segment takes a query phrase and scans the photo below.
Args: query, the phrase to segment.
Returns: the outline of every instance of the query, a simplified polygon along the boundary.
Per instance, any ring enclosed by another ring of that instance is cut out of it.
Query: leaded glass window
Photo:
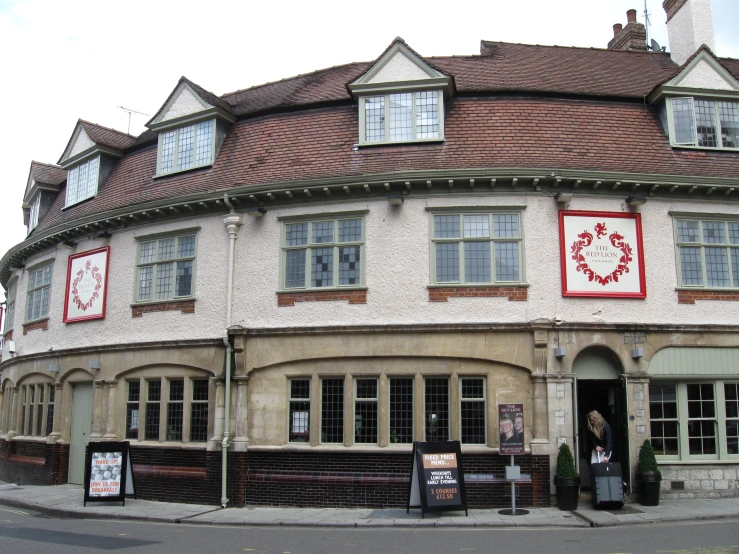
[[[413,442],[414,387],[414,378],[390,378],[390,435],[389,439],[391,444],[409,444]]]
[[[126,438],[131,439],[138,439],[139,433],[139,416],[140,410],[139,406],[140,398],[140,380],[128,381],[128,390],[126,408]]]
[[[321,380],[321,443],[344,443],[344,378],[325,378]]]
[[[8,285],[6,296],[6,302],[5,319],[3,331],[4,334],[13,329],[13,323],[15,308],[17,288],[18,279],[17,279]]]
[[[289,382],[289,442],[293,442],[310,443],[310,423],[311,383],[311,379],[291,379]]]
[[[449,440],[449,378],[425,378],[425,401],[424,406],[425,440],[428,442],[441,442]]]
[[[191,381],[191,395],[192,399],[190,405],[190,442],[205,442],[207,439],[207,431],[209,414],[209,383],[207,379],[196,379]]]
[[[693,220],[677,219],[676,226],[680,285],[688,287],[729,288],[739,288],[739,221],[703,220]]]
[[[522,283],[521,258],[522,241],[519,214],[473,213],[444,214],[432,214],[432,258],[434,270],[432,276],[432,282],[439,284],[453,283],[468,284]]]
[[[739,148],[739,103],[687,97],[670,99],[673,126],[672,135],[673,143],[679,145],[690,145],[708,148]]]
[[[193,277],[195,261],[196,235],[190,234],[181,236],[171,237],[154,240],[144,240],[139,243],[138,276],[136,287],[136,301],[154,301],[193,296]]]
[[[145,440],[159,440],[160,426],[161,400],[161,379],[152,380],[146,381],[147,387],[146,419],[145,426]]]
[[[364,245],[363,218],[355,218],[322,220],[303,222],[289,222],[284,223],[283,254],[283,275],[281,282],[283,289],[342,287],[363,286],[363,257]]]
[[[160,133],[159,138],[158,174],[163,174],[186,170],[211,164],[213,160],[213,141],[215,120],[209,120]]]
[[[379,392],[377,379],[357,378],[354,383],[355,387],[355,410],[354,419],[355,443],[377,444],[378,440],[378,420],[379,416],[378,405]]]
[[[678,414],[678,403],[675,384],[650,384],[649,389],[651,442],[656,454],[661,455],[678,455],[679,451]]]
[[[35,228],[38,224],[40,206],[41,194],[39,193],[35,195],[34,199],[31,203],[30,208],[28,230],[29,232]]]
[[[431,91],[392,93],[386,95],[370,96],[362,98],[364,112],[362,143],[397,142],[428,140],[435,140],[443,138],[442,125],[442,105],[443,99],[441,91]]]
[[[26,321],[28,322],[40,319],[48,316],[50,299],[50,289],[52,274],[52,265],[47,266],[29,271],[26,313]]]
[[[464,444],[486,444],[486,408],[485,379],[481,377],[475,377],[473,378],[464,378],[460,379],[460,383],[461,395],[460,400],[461,404],[460,408],[461,416],[461,442]]]
[[[69,170],[67,176],[65,208],[97,195],[98,188],[100,163],[100,157],[98,156],[84,162]]]

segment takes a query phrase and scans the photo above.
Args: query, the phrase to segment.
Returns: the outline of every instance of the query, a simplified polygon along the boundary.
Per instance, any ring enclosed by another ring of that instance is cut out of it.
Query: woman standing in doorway
[[[612,455],[613,443],[611,429],[609,424],[604,419],[598,411],[593,410],[587,414],[587,425],[589,441],[592,447],[591,458],[591,464],[600,462],[607,463]],[[599,453],[602,453],[603,457],[599,460]]]

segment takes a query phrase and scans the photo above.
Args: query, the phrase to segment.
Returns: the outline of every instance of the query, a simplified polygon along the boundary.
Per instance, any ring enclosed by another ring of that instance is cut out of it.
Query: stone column
[[[51,385],[54,387],[54,409],[52,425],[52,433],[49,435],[48,439],[51,444],[61,439],[61,423],[64,403],[63,402],[63,383],[59,382],[56,382]]]
[[[116,420],[118,419],[118,415],[116,411],[116,397],[118,393],[118,381],[112,380],[107,382],[108,388],[107,417],[106,422],[106,432],[103,438],[107,440],[114,440],[117,438],[116,431]]]
[[[15,418],[15,426],[14,428],[17,436],[23,436],[24,432],[25,417],[22,417],[23,406],[25,403],[25,398],[22,397],[21,392],[21,387],[15,387],[14,390],[17,391],[16,398],[16,404],[14,408]]]
[[[89,440],[102,438],[103,422],[103,416],[102,412],[103,408],[103,398],[105,381],[101,380],[95,380],[93,384],[94,393],[93,402],[93,417],[92,432]]]
[[[233,450],[238,451],[246,451],[249,443],[248,432],[248,377],[232,377],[236,385],[236,402],[233,410],[234,418],[234,427],[233,431],[234,435],[233,442]]]
[[[8,426],[7,439],[11,441],[13,437],[17,435],[16,422],[17,424],[17,407],[19,391],[19,387],[11,387],[10,411],[8,415]]]
[[[212,378],[215,383],[215,403],[214,424],[214,432],[212,440],[216,442],[220,445],[223,439],[225,420],[225,382],[216,378]]]
[[[379,404],[378,425],[379,423],[378,435],[379,445],[382,447],[387,447],[390,441],[389,432],[390,421],[389,418],[389,407],[390,403],[389,398],[389,381],[387,376],[384,372],[379,376],[378,387],[378,400]]]
[[[414,441],[425,441],[425,422],[424,381],[423,377],[420,373],[416,373],[414,379]]]
[[[548,427],[548,406],[547,387],[544,375],[531,375],[532,385],[532,417],[531,434],[533,441],[544,441],[548,442],[549,438]]]

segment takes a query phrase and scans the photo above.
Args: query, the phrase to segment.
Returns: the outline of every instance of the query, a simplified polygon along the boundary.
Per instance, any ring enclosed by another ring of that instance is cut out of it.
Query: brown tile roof
[[[106,146],[121,150],[125,149],[135,142],[136,137],[122,132],[80,119],[79,123],[83,128],[93,142],[98,145]]]
[[[445,121],[446,140],[442,143],[361,148],[355,151],[353,147],[357,141],[358,117],[356,107],[349,105],[271,115],[238,121],[226,138],[214,165],[210,168],[153,180],[156,164],[156,146],[142,149],[122,158],[95,198],[62,212],[63,194],[59,194],[56,202],[39,226],[40,231],[58,223],[106,210],[196,193],[212,191],[245,185],[408,171],[498,168],[532,168],[739,178],[739,153],[672,149],[654,111],[637,102],[492,97],[488,98],[454,98],[448,103]]]
[[[55,164],[48,164],[35,161],[32,161],[31,168],[31,175],[36,182],[48,185],[58,186],[67,179],[67,171]]]

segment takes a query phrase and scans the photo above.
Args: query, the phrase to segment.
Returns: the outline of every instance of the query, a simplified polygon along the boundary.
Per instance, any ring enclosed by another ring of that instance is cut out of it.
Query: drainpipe
[[[224,432],[221,446],[222,450],[222,479],[221,506],[226,509],[228,503],[227,490],[228,448],[230,444],[230,395],[231,373],[231,359],[233,351],[229,338],[228,329],[231,325],[232,311],[233,281],[235,250],[235,241],[240,227],[243,223],[243,216],[236,213],[226,194],[224,194],[224,204],[230,209],[230,213],[224,217],[224,223],[229,234],[229,253],[226,310],[226,329],[223,341],[226,353],[225,382],[225,395]]]

